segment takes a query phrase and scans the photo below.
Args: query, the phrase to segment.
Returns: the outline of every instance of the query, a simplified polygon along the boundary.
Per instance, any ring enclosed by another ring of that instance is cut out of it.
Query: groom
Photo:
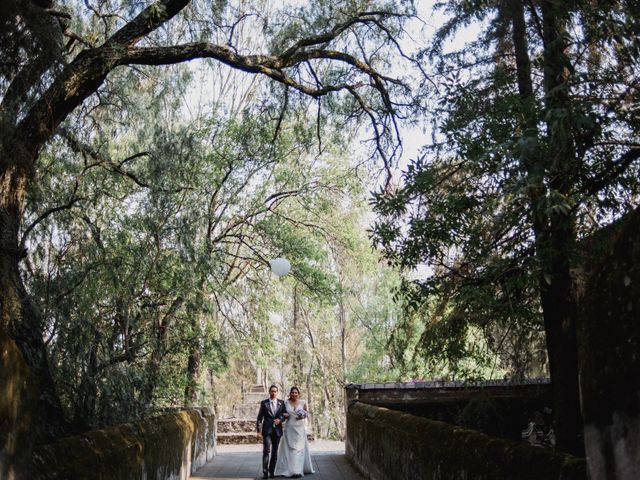
[[[277,458],[278,448],[282,434],[282,423],[284,420],[285,407],[283,401],[277,398],[278,392],[278,386],[272,385],[269,389],[269,398],[261,401],[256,424],[258,438],[262,438],[263,444],[263,478],[274,478],[274,474]]]

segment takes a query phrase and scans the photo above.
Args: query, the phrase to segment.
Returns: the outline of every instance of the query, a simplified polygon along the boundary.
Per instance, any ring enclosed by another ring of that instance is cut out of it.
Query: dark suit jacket
[[[282,416],[286,411],[283,400],[277,399],[277,406],[275,414],[271,413],[270,403],[270,399],[265,399],[260,404],[256,425],[257,432],[260,432],[264,435],[271,435],[275,428],[275,432],[278,437],[282,436],[282,424],[275,426],[273,421],[278,418],[282,422],[286,419]]]

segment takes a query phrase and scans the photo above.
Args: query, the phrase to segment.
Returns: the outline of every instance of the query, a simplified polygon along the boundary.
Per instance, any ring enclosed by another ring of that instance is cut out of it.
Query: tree
[[[270,180],[293,163],[300,167],[299,157],[291,154],[291,131],[282,132],[274,143],[273,129],[248,112],[233,120],[220,113],[215,121],[180,121],[178,114],[162,115],[169,99],[156,93],[156,82],[150,82],[149,95],[127,93],[127,98],[146,107],[127,110],[127,136],[116,140],[95,138],[95,147],[83,144],[65,131],[66,143],[47,150],[39,159],[43,166],[37,189],[30,189],[28,218],[38,219],[73,197],[72,208],[61,210],[29,229],[26,284],[35,304],[44,313],[48,353],[55,366],[54,379],[66,412],[81,428],[128,421],[162,405],[176,406],[175,393],[167,395],[168,382],[189,391],[188,405],[196,391],[202,363],[221,366],[219,326],[212,318],[216,299],[228,295],[228,290],[251,265],[264,265],[270,238],[256,242],[255,224],[278,211],[278,204],[268,200],[272,191],[291,191],[291,186]],[[121,120],[112,113],[101,114],[101,128],[110,131]],[[179,366],[189,356],[189,380]],[[172,381],[162,374],[172,365]],[[128,156],[123,162],[112,157],[121,153]],[[64,184],[59,181],[62,176],[74,180]],[[145,155],[127,155],[131,151],[143,151]],[[262,178],[260,186],[253,185],[256,177]]]
[[[330,163],[322,173],[322,183],[328,186],[331,178],[332,188],[314,199],[306,195],[288,207],[287,216],[299,219],[297,224],[289,226],[273,219],[278,231],[282,231],[283,253],[294,262],[291,277],[281,280],[282,287],[278,295],[279,303],[270,308],[282,316],[282,322],[273,326],[275,351],[269,358],[277,358],[286,385],[300,385],[311,407],[314,434],[322,438],[343,438],[345,429],[343,388],[345,384],[357,380],[353,371],[362,368],[368,368],[371,375],[368,380],[380,378],[382,363],[373,364],[379,359],[363,358],[369,355],[383,354],[384,348],[379,346],[374,353],[367,348],[376,340],[384,345],[384,337],[376,336],[380,322],[394,322],[387,311],[378,311],[376,307],[383,305],[389,310],[394,310],[390,286],[383,284],[382,278],[393,283],[394,272],[381,266],[378,252],[370,250],[363,223],[367,210],[362,201],[365,179],[360,180],[353,170],[342,167],[344,154],[336,153],[326,160]],[[366,336],[367,344],[361,339]],[[383,297],[379,304],[375,301]]]
[[[282,189],[289,191],[301,191],[299,195],[283,196],[278,209],[258,222],[258,238],[269,241],[270,257],[284,255],[292,262],[290,275],[276,279],[263,269],[251,269],[229,289],[233,293],[225,298],[234,304],[224,322],[223,335],[229,348],[228,370],[216,372],[215,399],[218,411],[227,413],[236,402],[240,379],[248,386],[256,382],[255,371],[259,367],[262,376],[259,381],[278,384],[286,396],[291,385],[298,385],[311,406],[314,435],[321,438],[340,438],[344,433],[343,387],[345,383],[359,379],[352,373],[365,355],[372,354],[361,339],[365,334],[371,342],[376,340],[384,345],[384,338],[376,335],[377,324],[382,321],[393,322],[386,313],[378,310],[376,300],[384,295],[384,307],[394,310],[390,285],[379,285],[382,275],[392,284],[393,272],[380,266],[377,251],[372,253],[362,220],[370,215],[363,198],[370,179],[355,167],[360,161],[348,153],[343,142],[348,141],[336,132],[335,140],[326,144],[320,157],[314,149],[307,152],[308,158],[283,163],[279,176],[288,183]],[[378,379],[381,364],[367,358],[363,360],[369,373]],[[302,135],[298,126],[296,138],[314,137],[314,130]],[[263,242],[256,239],[251,245],[262,250]],[[374,353],[384,355],[382,346]]]
[[[282,35],[269,53],[245,55],[233,49],[233,25],[224,27],[216,23],[222,11],[217,4],[212,11],[187,0],[161,0],[141,9],[122,4],[118,12],[108,12],[106,3],[98,9],[61,11],[52,0],[6,1],[3,7],[3,49],[2,86],[0,154],[0,268],[1,313],[0,340],[6,356],[2,364],[3,392],[0,411],[8,426],[0,438],[3,455],[2,472],[11,476],[16,462],[28,459],[33,444],[50,438],[67,429],[52,381],[41,334],[42,318],[33,308],[23,283],[19,266],[24,254],[19,242],[26,188],[34,179],[40,153],[69,115],[91,96],[101,91],[114,70],[124,66],[173,64],[199,58],[209,58],[246,73],[264,75],[300,94],[318,98],[334,93],[346,92],[353,101],[348,113],[355,117],[364,115],[374,121],[376,148],[383,154],[386,140],[393,132],[393,116],[396,106],[390,101],[390,92],[400,83],[378,72],[371,62],[375,57],[360,56],[353,40],[361,29],[383,30],[384,35],[378,39],[372,37],[371,43],[392,42],[391,34],[404,15],[375,7],[362,12],[346,1],[341,10],[321,3],[316,13],[330,26],[318,33],[317,24],[290,21],[289,31]],[[229,31],[230,45],[218,45],[208,41],[207,32],[218,29]],[[84,19],[89,16],[101,26],[84,32]],[[203,29],[188,23],[189,17],[201,17],[207,20]]]
[[[637,98],[637,60],[630,58],[639,46],[628,28],[636,7],[626,2],[615,2],[608,13],[590,3],[545,1],[538,4],[509,1],[505,2],[447,2],[452,18],[440,31],[431,51],[444,92],[434,119],[435,141],[425,149],[425,154],[406,169],[403,185],[394,194],[379,193],[375,205],[382,218],[374,233],[396,263],[410,268],[426,260],[436,266],[435,276],[419,285],[417,301],[446,299],[453,305],[444,311],[452,321],[462,315],[466,322],[483,326],[499,323],[522,333],[536,329],[543,322],[554,394],[555,432],[560,450],[581,453],[576,336],[579,284],[575,274],[583,260],[579,241],[636,205],[637,185],[637,120],[628,115],[628,103]],[[484,34],[478,42],[468,42],[463,50],[445,54],[442,47],[444,41],[475,18],[486,20]],[[402,230],[399,223],[406,222],[408,229]]]

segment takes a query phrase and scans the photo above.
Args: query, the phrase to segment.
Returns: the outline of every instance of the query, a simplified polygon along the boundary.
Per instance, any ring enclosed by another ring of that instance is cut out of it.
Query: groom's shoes
[[[264,479],[268,479],[269,477],[268,473],[266,472],[265,471],[262,478]]]

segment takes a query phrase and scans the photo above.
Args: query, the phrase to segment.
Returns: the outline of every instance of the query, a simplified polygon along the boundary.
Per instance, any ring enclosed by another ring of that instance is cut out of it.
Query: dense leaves
[[[339,172],[320,168],[343,156],[344,148],[363,126],[370,128],[368,153],[382,157],[387,168],[399,152],[397,122],[408,104],[406,85],[391,75],[385,57],[399,48],[395,42],[412,10],[411,3],[342,1],[287,8],[267,1],[211,2],[180,0],[63,2],[32,0],[4,2],[1,8],[0,145],[0,338],[20,361],[2,369],[3,383],[15,390],[0,399],[0,412],[9,416],[0,440],[2,475],[18,477],[31,459],[32,446],[68,431],[131,419],[165,406],[203,401],[202,391],[237,352],[252,351],[260,362],[274,347],[266,324],[271,307],[258,295],[265,289],[267,261],[275,255],[289,254],[307,294],[322,305],[339,300],[340,287],[326,261],[327,227],[337,201],[352,202],[339,194],[362,180],[351,167],[367,158],[354,155],[348,169]],[[198,67],[188,61],[202,58]]]
[[[539,341],[530,341],[544,327],[555,397],[556,423],[562,420],[561,408],[578,411],[575,329],[580,280],[577,272],[588,267],[588,237],[638,206],[638,97],[637,35],[631,32],[638,6],[633,2],[612,2],[605,7],[599,2],[469,2],[443,2],[450,19],[435,35],[436,41],[423,53],[433,61],[438,90],[432,120],[433,140],[404,171],[401,185],[394,192],[388,189],[377,194],[373,204],[381,216],[373,231],[376,241],[394,264],[410,269],[426,264],[434,270],[408,290],[407,313],[421,317],[425,325],[415,352],[427,361],[439,357],[456,367],[461,359],[475,356],[476,339],[500,355],[509,374],[518,378],[539,371]],[[561,448],[578,452],[577,420],[568,428],[556,425]],[[462,49],[450,51],[448,41],[469,27],[480,29],[479,41],[466,41]]]

